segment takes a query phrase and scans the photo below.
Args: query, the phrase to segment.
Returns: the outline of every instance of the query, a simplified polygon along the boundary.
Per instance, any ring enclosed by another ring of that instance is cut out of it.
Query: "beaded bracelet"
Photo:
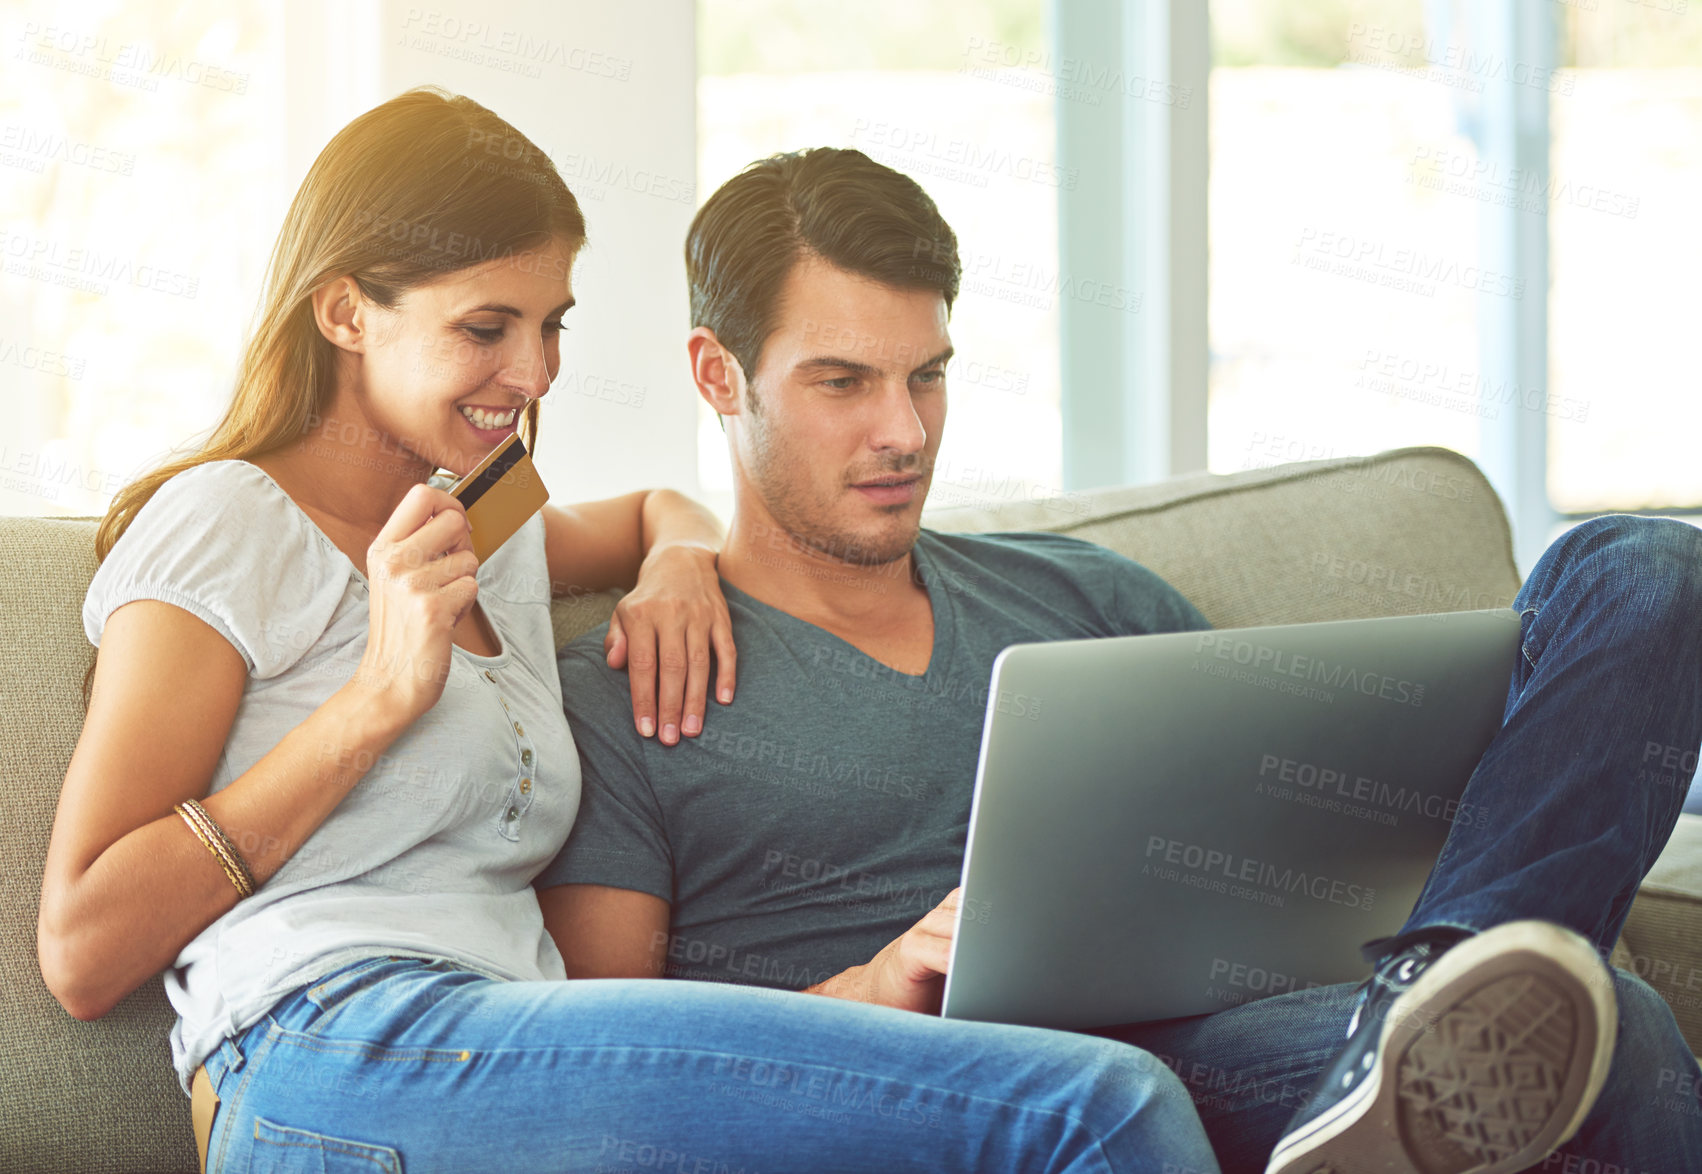
[[[227,835],[196,800],[190,799],[173,806],[197,837],[217,859],[241,898],[251,896],[255,890],[252,874],[247,865]]]

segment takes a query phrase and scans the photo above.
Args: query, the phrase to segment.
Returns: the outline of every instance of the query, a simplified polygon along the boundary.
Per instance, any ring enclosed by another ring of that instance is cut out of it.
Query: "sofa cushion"
[[[1702,815],[1682,815],[1663,853],[1645,879],[1630,912],[1612,961],[1646,980],[1667,1002],[1693,1050],[1702,1055]]]
[[[188,1106],[172,1070],[169,1033],[175,1019],[159,979],[148,981],[97,1022],[72,1020],[45,989],[34,950],[43,861],[58,796],[82,723],[81,680],[95,653],[81,627],[81,604],[95,569],[92,519],[6,518],[0,519],[0,643],[9,653],[0,690],[0,779],[5,782],[8,819],[0,823],[0,1105],[4,1105],[0,1168],[10,1171],[189,1171],[196,1164]]]

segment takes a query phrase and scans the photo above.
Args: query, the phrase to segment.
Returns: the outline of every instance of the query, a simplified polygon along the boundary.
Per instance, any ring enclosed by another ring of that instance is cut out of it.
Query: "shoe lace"
[[[1374,968],[1373,975],[1361,984],[1354,1011],[1344,1037],[1351,1038],[1358,1030],[1364,1020],[1364,1011],[1370,1002],[1374,989],[1379,986],[1387,993],[1394,994],[1409,987],[1435,959],[1440,950],[1430,942],[1419,942],[1398,953],[1385,958]]]

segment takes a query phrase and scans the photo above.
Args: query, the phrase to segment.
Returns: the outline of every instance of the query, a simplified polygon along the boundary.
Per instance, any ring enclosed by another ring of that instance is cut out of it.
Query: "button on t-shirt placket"
[[[498,818],[498,831],[507,838],[517,840],[519,825],[531,806],[534,790],[534,772],[535,750],[526,734],[523,723],[516,718],[513,708],[498,686],[498,696],[516,738],[518,761],[515,781],[508,792],[504,807]],[[482,675],[493,684],[499,684],[491,670],[485,669]]]

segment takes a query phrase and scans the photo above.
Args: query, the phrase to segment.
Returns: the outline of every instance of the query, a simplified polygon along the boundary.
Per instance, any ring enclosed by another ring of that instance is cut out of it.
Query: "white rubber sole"
[[[1376,1065],[1352,1094],[1280,1142],[1266,1169],[1267,1174],[1511,1174],[1534,1165],[1575,1135],[1605,1082],[1617,1036],[1617,1009],[1611,974],[1584,937],[1543,920],[1506,923],[1468,938],[1446,951],[1391,1008],[1381,1028]]]

